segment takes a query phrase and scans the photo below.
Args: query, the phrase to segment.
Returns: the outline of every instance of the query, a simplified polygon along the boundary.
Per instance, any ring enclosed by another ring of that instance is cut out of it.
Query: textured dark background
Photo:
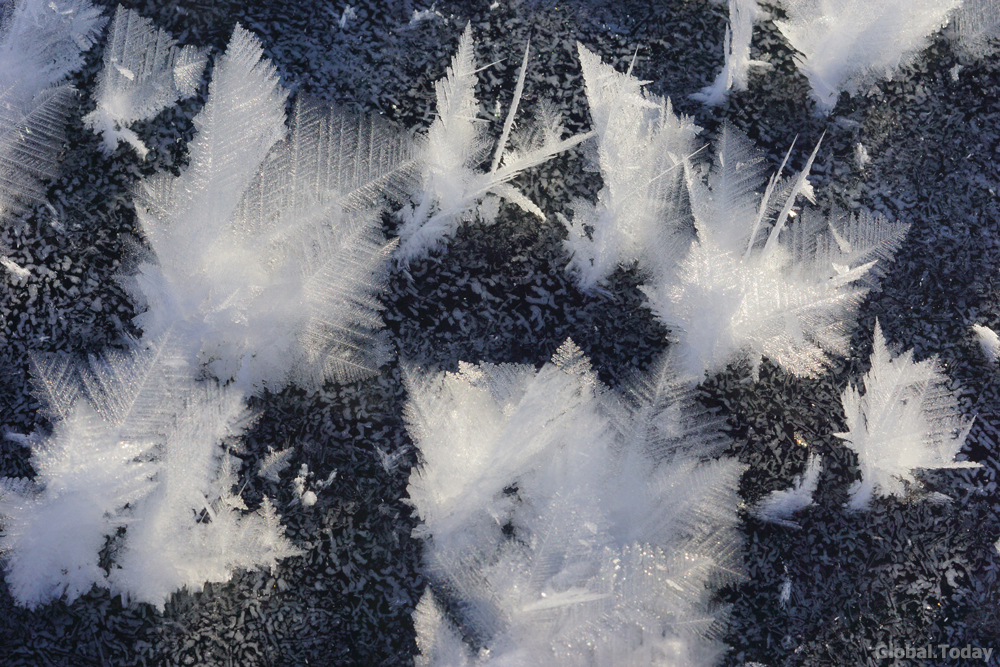
[[[589,124],[575,44],[577,39],[623,71],[634,57],[634,72],[703,127],[702,142],[709,143],[725,118],[749,133],[776,166],[796,135],[793,167],[800,167],[822,132],[826,133],[812,172],[820,208],[869,209],[913,226],[882,287],[862,308],[852,353],[818,380],[796,379],[765,363],[758,384],[740,366],[704,384],[704,400],[728,414],[733,453],[750,465],[740,490],[747,505],[801,471],[810,450],[825,456],[816,507],[802,514],[799,531],[762,524],[744,513],[746,581],[721,592],[719,601],[733,604],[725,665],[877,665],[872,648],[880,643],[993,647],[1000,653],[997,539],[1000,535],[998,369],[985,361],[968,329],[973,322],[1000,327],[998,176],[1000,75],[994,58],[971,62],[956,56],[946,32],[896,77],[839,104],[829,117],[818,117],[786,43],[768,22],[755,31],[754,55],[773,64],[723,107],[706,108],[686,97],[712,81],[721,65],[726,11],[703,0],[611,3],[524,1],[438,2],[427,21],[408,25],[420,2],[360,2],[341,30],[344,2],[206,2],[126,2],[183,42],[223,51],[236,21],[257,34],[287,89],[359,111],[381,114],[402,127],[422,132],[433,118],[433,81],[442,77],[464,26],[472,22],[479,63],[500,62],[479,74],[483,118],[508,105],[525,40],[531,39],[532,53],[522,109],[547,98],[564,110],[570,131]],[[415,455],[400,416],[405,397],[396,360],[376,378],[311,394],[292,388],[254,401],[261,417],[240,446],[248,503],[268,494],[282,512],[291,539],[307,552],[270,572],[250,572],[196,594],[178,593],[162,614],[148,607],[124,609],[104,591],[29,611],[16,606],[0,582],[0,665],[409,665],[415,648],[410,614],[423,589],[410,509],[402,500]],[[571,152],[523,176],[517,183],[550,215],[544,223],[505,207],[496,226],[463,228],[445,251],[392,274],[384,317],[400,358],[432,368],[454,369],[459,360],[542,364],[566,337],[572,337],[611,386],[664,350],[666,332],[643,307],[635,272],[621,270],[606,295],[581,295],[564,270],[563,231],[555,216],[576,196],[594,197],[600,178],[583,170],[580,152]],[[0,428],[21,434],[47,426],[28,390],[26,351],[70,350],[83,355],[121,343],[134,309],[115,281],[123,249],[137,237],[130,188],[145,174],[182,167],[194,117],[205,98],[202,94],[134,128],[152,150],[144,163],[125,148],[107,159],[77,118],[70,127],[61,178],[50,185],[51,209],[39,208],[0,234],[10,256],[33,273],[24,281],[0,282]],[[879,499],[869,512],[851,516],[841,509],[857,470],[855,456],[830,434],[844,429],[839,394],[866,370],[875,316],[893,345],[914,349],[918,359],[938,354],[967,414],[979,415],[964,451],[984,468],[925,474],[929,487],[956,498],[951,504]],[[303,462],[321,479],[334,469],[338,478],[311,509],[292,505],[290,478]],[[278,486],[250,474],[268,449],[296,445],[294,464]],[[72,83],[80,90],[80,115],[88,111],[104,44],[97,45]],[[4,439],[0,475],[30,474],[26,449]],[[873,159],[864,169],[853,158],[860,141]],[[792,585],[789,605],[778,604],[785,577]]]

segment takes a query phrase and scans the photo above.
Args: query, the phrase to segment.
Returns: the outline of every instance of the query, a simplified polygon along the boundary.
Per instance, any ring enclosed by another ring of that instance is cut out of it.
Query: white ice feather
[[[949,12],[960,4],[962,0],[780,0],[789,18],[774,22],[798,54],[797,61],[800,70],[810,82],[820,112],[829,113],[836,104],[841,90],[854,95],[878,79],[890,79],[899,68],[912,59],[927,42],[927,37],[947,22]]]
[[[84,62],[83,53],[93,45],[106,21],[101,15],[101,10],[86,0],[17,0],[8,15],[0,41],[0,88],[5,89],[17,86],[26,101],[41,91],[58,84],[71,72],[81,67]]]
[[[489,159],[492,142],[487,135],[485,123],[479,119],[479,103],[475,96],[476,72],[471,23],[462,34],[457,51],[444,78],[435,83],[437,115],[426,135],[423,150],[423,180],[413,198],[414,203],[400,211],[398,261],[405,264],[437,248],[465,222],[473,219],[479,202],[490,193],[502,197],[527,212],[544,219],[542,210],[508,182],[520,173],[541,163],[587,139],[588,133],[566,139],[546,135],[544,141],[526,151],[507,150],[506,143],[515,120],[525,78],[529,52],[526,46],[512,102],[499,139],[493,148],[493,158],[489,171],[482,171],[479,166]]]
[[[411,370],[406,420],[423,462],[411,475],[409,494],[423,525],[414,533],[425,538],[426,572],[434,590],[447,592],[459,613],[451,620],[428,591],[415,614],[421,665],[596,664],[644,664],[651,652],[677,664],[711,664],[724,648],[714,639],[722,621],[709,602],[711,587],[737,576],[739,543],[736,539],[736,487],[744,467],[733,459],[699,463],[700,455],[712,448],[684,440],[712,439],[710,423],[689,406],[671,407],[688,395],[663,368],[639,383],[627,401],[611,394],[601,385],[581,350],[568,340],[543,368],[461,364],[458,372],[424,377]],[[486,649],[475,656],[462,642],[457,628]],[[682,425],[665,415],[685,415]]]
[[[597,154],[604,185],[596,203],[579,200],[573,202],[573,220],[565,222],[569,233],[564,245],[571,258],[568,269],[576,275],[582,288],[590,292],[606,281],[616,267],[637,264],[641,270],[658,278],[671,273],[692,240],[692,230],[683,201],[684,160],[693,152],[693,141],[699,129],[689,118],[675,115],[670,102],[649,94],[642,89],[643,82],[628,73],[621,74],[579,43],[578,49],[597,146]]]
[[[960,415],[956,399],[946,386],[947,380],[934,358],[914,363],[912,350],[896,357],[889,352],[880,325],[876,322],[870,371],[863,378],[864,394],[859,387],[849,386],[842,395],[847,427],[847,432],[834,434],[858,455],[861,478],[851,489],[849,507],[858,510],[866,508],[874,494],[904,496],[908,487],[920,487],[912,473],[917,468],[963,468],[980,467],[978,463],[953,460],[961,449],[973,421]]]
[[[5,223],[26,204],[43,202],[45,193],[42,181],[53,178],[58,170],[58,155],[63,143],[63,131],[76,95],[72,88],[61,84],[68,74],[83,65],[82,52],[91,46],[105,23],[99,11],[86,0],[19,0],[12,5],[0,31],[0,225]]]
[[[758,504],[753,512],[761,519],[781,523],[791,518],[793,514],[814,504],[813,497],[818,486],[819,476],[822,466],[822,457],[817,454],[810,454],[805,471],[794,479],[792,487],[788,489],[780,489],[773,491]]]
[[[984,58],[995,54],[997,50],[996,40],[1000,35],[1000,2],[996,0],[963,0],[953,14],[957,46],[959,51],[968,57],[977,58]]]
[[[280,475],[290,464],[290,460],[295,452],[294,447],[289,447],[279,451],[275,451],[270,448],[264,460],[258,465],[257,475],[275,483],[280,482]]]
[[[799,376],[814,376],[823,370],[830,354],[846,354],[856,307],[880,274],[873,262],[890,260],[909,228],[868,216],[853,218],[841,229],[806,215],[787,225],[796,195],[807,193],[807,170],[816,154],[815,148],[803,171],[789,180],[772,177],[762,197],[755,192],[763,180],[759,156],[744,136],[725,126],[718,142],[716,165],[705,182],[690,176],[688,184],[698,238],[680,263],[676,278],[642,286],[654,315],[667,325],[679,343],[677,363],[684,372],[696,378],[723,370],[728,363],[745,357],[756,374],[763,356]],[[837,238],[851,246],[846,252],[839,247]]]
[[[1000,338],[991,328],[981,325],[973,324],[972,329],[979,343],[984,356],[991,362],[995,362],[1000,355]]]
[[[151,336],[170,327],[189,342],[191,351],[222,381],[234,380],[248,393],[291,382],[315,387],[328,379],[348,381],[370,374],[389,356],[386,346],[372,331],[381,326],[378,299],[393,246],[382,237],[378,212],[384,195],[401,192],[412,170],[409,142],[380,123],[299,102],[291,134],[285,141],[284,92],[279,89],[274,68],[263,58],[260,41],[238,26],[228,49],[216,64],[207,102],[194,121],[198,132],[190,147],[190,166],[178,176],[159,174],[142,183],[136,212],[156,260],[141,263],[128,283],[132,296],[147,309],[135,321]]]
[[[81,365],[64,356],[35,360],[40,390],[53,401],[52,414],[57,417],[51,435],[31,439],[32,465],[36,473],[33,486],[1,484],[0,513],[5,528],[0,549],[8,554],[7,580],[18,603],[33,607],[64,595],[70,601],[96,585],[120,593],[128,600],[163,605],[171,593],[184,586],[196,591],[206,581],[227,581],[235,567],[267,566],[297,551],[283,538],[275,514],[244,515],[231,493],[235,478],[220,443],[248,425],[241,391],[195,380],[195,371],[176,342],[168,337],[150,346],[112,352]],[[97,563],[108,539],[120,540],[110,574]],[[198,520],[203,511],[213,518],[210,523]]]
[[[119,5],[113,20],[95,95],[97,108],[82,119],[87,126],[103,135],[102,149],[109,155],[123,141],[130,143],[141,157],[145,157],[148,149],[128,127],[133,122],[151,118],[179,100],[194,94],[206,61],[206,53],[189,46],[178,48],[169,33],[154,27],[151,21]]]
[[[756,0],[729,0],[729,19],[724,42],[724,66],[713,83],[690,97],[713,106],[724,102],[730,90],[746,91],[748,84],[750,66],[769,68],[771,64],[761,61],[755,61],[750,58],[750,49],[754,22],[760,18],[763,13]]]

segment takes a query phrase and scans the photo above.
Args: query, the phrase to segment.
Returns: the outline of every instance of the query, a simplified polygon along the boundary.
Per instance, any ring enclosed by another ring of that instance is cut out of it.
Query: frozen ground
[[[803,514],[799,531],[760,523],[744,514],[746,581],[721,593],[733,606],[725,665],[888,665],[874,656],[877,644],[1000,647],[1000,557],[992,545],[1000,535],[1000,501],[996,481],[1000,465],[1000,370],[986,362],[968,328],[972,323],[1000,326],[1000,74],[995,61],[959,61],[945,36],[938,36],[916,64],[854,99],[843,99],[828,118],[815,117],[806,82],[795,70],[791,51],[768,23],[755,34],[754,56],[773,63],[773,72],[751,75],[750,90],[711,110],[686,97],[712,81],[720,65],[726,13],[706,0],[604,3],[521,1],[439,2],[423,22],[410,26],[412,12],[430,8],[417,2],[359,2],[343,23],[345,4],[199,1],[126,3],[186,43],[222,50],[236,20],[259,35],[289,90],[381,115],[409,128],[424,129],[431,121],[433,91],[467,22],[473,23],[479,62],[501,61],[481,73],[478,97],[506,108],[525,40],[533,42],[525,104],[544,98],[558,102],[573,130],[588,125],[575,46],[577,39],[623,70],[635,55],[635,73],[700,124],[707,144],[725,118],[745,130],[776,164],[797,134],[796,169],[822,132],[827,132],[812,172],[820,204],[874,210],[913,226],[880,292],[864,305],[851,356],[818,380],[799,380],[765,364],[759,384],[746,383],[747,368],[734,368],[704,384],[704,399],[729,415],[734,453],[750,466],[740,490],[748,505],[802,470],[810,450],[826,461],[815,508]],[[423,589],[409,508],[401,499],[414,455],[400,417],[405,396],[396,361],[373,379],[308,395],[293,388],[257,401],[261,417],[243,444],[245,495],[251,504],[266,493],[279,505],[292,540],[307,552],[270,573],[250,572],[196,595],[178,594],[162,615],[149,608],[125,609],[104,591],[29,612],[16,606],[0,583],[0,665],[409,665],[415,648],[410,614]],[[619,271],[609,295],[588,297],[578,292],[563,269],[562,228],[552,215],[544,224],[506,208],[495,227],[463,229],[445,252],[393,273],[384,316],[400,357],[434,368],[454,369],[459,360],[541,364],[568,335],[588,354],[603,380],[613,385],[664,349],[664,331],[642,306],[634,275]],[[23,434],[45,425],[28,390],[26,351],[97,352],[131,330],[132,306],[113,278],[136,227],[129,189],[140,175],[181,163],[201,96],[135,128],[151,150],[146,164],[124,149],[106,159],[77,119],[70,129],[61,178],[49,188],[53,210],[42,208],[0,238],[31,277],[0,285],[3,345],[0,352],[0,416],[4,430]],[[956,499],[952,503],[877,501],[869,512],[850,516],[842,510],[857,460],[831,433],[844,429],[839,393],[866,369],[876,315],[892,345],[914,349],[917,359],[938,354],[967,414],[979,415],[964,451],[984,468],[928,474],[929,486]],[[548,213],[564,210],[573,196],[593,196],[600,184],[573,152],[527,175],[519,184]],[[310,509],[295,504],[290,479],[304,462],[319,480],[336,470],[336,480]],[[249,474],[268,450],[293,445],[298,453],[279,485]],[[28,475],[27,452],[4,439],[0,475]],[[98,46],[75,81],[86,114],[101,53]],[[863,169],[855,158],[859,141],[872,159]]]

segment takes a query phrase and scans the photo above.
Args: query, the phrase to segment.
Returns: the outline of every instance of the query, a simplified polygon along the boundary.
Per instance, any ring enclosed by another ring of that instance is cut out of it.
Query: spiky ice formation
[[[476,69],[471,24],[466,26],[445,77],[435,83],[437,116],[425,136],[422,155],[422,181],[413,196],[413,204],[400,210],[398,261],[405,263],[423,256],[442,245],[462,224],[478,217],[487,225],[495,221],[499,197],[515,204],[524,211],[543,219],[544,214],[539,207],[509,182],[521,172],[540,164],[586,139],[588,134],[562,139],[563,130],[557,115],[543,110],[533,131],[522,132],[520,145],[508,145],[524,85],[530,47],[526,45],[512,102],[499,138],[493,146],[482,121],[478,119],[479,103],[475,97]],[[487,171],[482,170],[492,151],[492,160]]]
[[[847,432],[834,434],[858,454],[861,477],[851,488],[849,506],[853,510],[866,509],[874,496],[904,496],[909,488],[920,488],[912,472],[917,469],[966,468],[979,467],[979,463],[953,460],[961,449],[973,421],[960,415],[956,399],[946,386],[946,379],[934,358],[914,363],[912,349],[897,357],[888,350],[880,325],[876,321],[870,370],[862,379],[864,392],[854,385],[845,389],[842,398],[847,426]]]
[[[128,142],[143,159],[149,150],[129,126],[133,122],[151,118],[179,100],[194,95],[206,62],[206,53],[191,46],[177,47],[173,38],[165,31],[155,28],[149,19],[119,5],[114,16],[95,95],[96,109],[84,117],[84,124],[103,136],[102,149],[110,155],[121,142]]]
[[[162,606],[180,587],[198,591],[205,582],[227,581],[236,567],[273,566],[277,560],[299,552],[284,536],[273,508],[267,503],[252,514],[232,490],[236,482],[232,460],[222,447],[224,439],[240,434],[248,419],[242,393],[234,387],[220,388],[213,382],[198,382],[181,349],[168,337],[149,347],[136,346],[125,352],[112,352],[81,365],[65,355],[35,361],[38,388],[54,420],[52,436],[35,435],[30,439],[34,480],[0,480],[0,520],[4,528],[0,548],[6,555],[7,580],[17,601],[31,608],[62,596],[71,601],[95,586],[107,588],[129,600]],[[98,564],[107,542],[115,544],[110,572]]]
[[[564,245],[571,258],[568,267],[584,290],[591,291],[603,284],[617,267],[636,265],[648,275],[659,277],[671,274],[692,240],[692,230],[683,190],[684,161],[693,151],[693,140],[700,129],[688,118],[675,115],[670,102],[645,92],[642,82],[629,73],[619,73],[578,42],[578,49],[596,141],[597,160],[604,185],[596,203],[580,200],[573,201],[573,219],[565,221],[569,235]]]
[[[421,655],[418,665],[499,664],[652,664],[659,660],[681,665],[713,664],[724,648],[717,642],[725,613],[708,602],[712,587],[736,575],[739,544],[735,534],[736,485],[744,467],[732,460],[701,462],[699,456],[715,448],[711,420],[685,401],[685,390],[662,368],[635,386],[628,399],[611,395],[599,382],[579,348],[567,341],[544,368],[464,364],[457,373],[410,375],[407,423],[424,461],[412,474],[408,493],[422,522],[427,570],[434,592],[425,594],[415,618]],[[471,636],[484,648],[475,658],[460,636]],[[458,615],[449,618],[436,597],[444,596]]]
[[[387,348],[373,332],[381,326],[377,299],[394,245],[384,240],[378,215],[382,196],[401,190],[413,167],[408,141],[378,122],[299,102],[290,135],[285,139],[285,95],[256,38],[237,25],[227,52],[218,59],[205,106],[195,119],[198,132],[189,149],[190,165],[178,176],[159,174],[141,183],[136,212],[154,257],[141,258],[127,285],[135,300],[146,308],[136,321],[150,337],[172,328],[218,379],[235,382],[249,393],[295,381],[312,388],[326,380],[349,381],[374,372],[387,356]]]
[[[695,178],[689,179],[689,192],[698,237],[682,260],[676,277],[642,287],[652,311],[669,329],[679,344],[677,364],[694,379],[723,370],[728,363],[748,358],[755,377],[764,356],[794,375],[814,376],[822,371],[831,353],[843,355],[847,351],[857,305],[882,273],[876,262],[890,260],[908,231],[908,224],[889,223],[882,218],[863,214],[843,220],[822,217],[807,210],[792,223],[792,209],[798,195],[813,196],[806,176],[819,148],[818,144],[801,172],[787,179],[772,176],[761,196],[757,191],[764,181],[764,163],[752,143],[738,131],[725,125],[717,143],[715,163],[705,183]]]
[[[826,115],[834,108],[842,91],[853,95],[878,79],[890,79],[899,68],[915,58],[918,52],[926,45],[928,36],[948,21],[949,12],[961,4],[961,0],[780,0],[789,18],[774,23],[797,52],[798,68],[809,81],[819,110]]]
[[[66,76],[83,64],[83,52],[93,44],[105,22],[99,11],[86,0],[67,0],[63,3],[43,0],[21,0],[14,5],[0,30],[0,225],[25,204],[43,201],[45,192],[41,182],[55,177],[58,169],[57,157],[63,141],[64,127],[76,96],[74,89],[62,84]]]

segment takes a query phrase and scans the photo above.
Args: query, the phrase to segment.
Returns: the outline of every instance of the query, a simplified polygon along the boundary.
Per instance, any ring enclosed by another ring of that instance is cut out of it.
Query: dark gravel
[[[726,119],[755,139],[776,168],[795,135],[794,166],[800,167],[820,133],[826,132],[812,175],[821,206],[872,210],[913,227],[881,287],[863,306],[852,354],[816,381],[793,378],[765,362],[759,383],[747,382],[748,368],[735,367],[705,383],[702,397],[728,414],[733,453],[750,465],[740,490],[748,505],[802,470],[810,449],[825,456],[816,506],[802,514],[798,530],[763,524],[744,513],[746,581],[719,594],[733,606],[724,665],[882,665],[872,650],[879,643],[992,647],[1000,654],[999,536],[1000,369],[987,364],[968,328],[973,322],[1000,328],[1000,173],[1000,73],[996,59],[962,61],[945,36],[937,36],[915,64],[853,99],[843,97],[830,117],[818,117],[788,46],[769,23],[755,32],[754,55],[774,64],[721,107],[708,109],[686,97],[711,82],[720,66],[725,10],[704,0],[597,2],[518,0],[437,3],[429,20],[408,26],[413,11],[429,9],[423,2],[360,2],[342,30],[339,24],[345,2],[124,2],[185,42],[222,51],[236,21],[258,34],[292,96],[306,94],[422,131],[433,118],[433,81],[442,76],[466,22],[472,22],[480,63],[501,61],[481,73],[478,94],[487,118],[498,99],[505,110],[526,38],[533,46],[523,108],[547,98],[564,110],[570,131],[589,124],[575,46],[578,39],[622,70],[635,57],[635,73],[701,125],[707,143]],[[268,572],[238,573],[229,584],[176,595],[162,614],[149,607],[124,608],[104,590],[30,611],[16,606],[0,582],[0,666],[73,665],[410,665],[415,648],[410,615],[423,590],[418,543],[408,537],[415,523],[403,498],[415,455],[400,415],[406,398],[396,360],[376,378],[309,394],[293,388],[254,400],[260,417],[241,445],[245,497],[252,506],[266,493],[282,512],[290,538],[306,552]],[[401,359],[433,368],[454,369],[460,360],[541,364],[569,336],[586,352],[603,380],[613,386],[666,349],[665,331],[643,307],[635,271],[620,270],[605,296],[582,295],[564,270],[563,230],[553,214],[543,224],[507,206],[494,227],[464,227],[444,251],[393,273],[385,299],[387,328]],[[52,208],[36,208],[0,234],[9,256],[32,273],[25,281],[0,281],[0,429],[23,434],[47,425],[28,389],[28,351],[97,352],[132,332],[133,306],[115,281],[124,249],[137,240],[130,190],[144,174],[181,167],[203,94],[134,128],[151,149],[146,163],[124,148],[108,159],[77,118],[69,129],[61,176],[48,190]],[[856,457],[830,434],[844,429],[839,394],[865,371],[876,316],[892,345],[914,349],[918,359],[938,354],[966,413],[978,415],[964,452],[983,469],[926,473],[927,487],[954,497],[950,504],[883,498],[859,516],[841,510],[857,471]],[[572,197],[593,197],[601,184],[573,151],[523,176],[517,184],[547,212],[567,211]],[[294,504],[290,480],[304,463],[319,481],[335,470],[338,475],[311,509]],[[251,474],[269,449],[297,446],[293,463],[278,485]],[[15,442],[1,440],[0,476],[30,475],[27,452]],[[99,45],[73,80],[86,114],[101,56]],[[862,169],[853,156],[860,141],[873,159]],[[789,604],[778,603],[783,582],[792,582]]]

